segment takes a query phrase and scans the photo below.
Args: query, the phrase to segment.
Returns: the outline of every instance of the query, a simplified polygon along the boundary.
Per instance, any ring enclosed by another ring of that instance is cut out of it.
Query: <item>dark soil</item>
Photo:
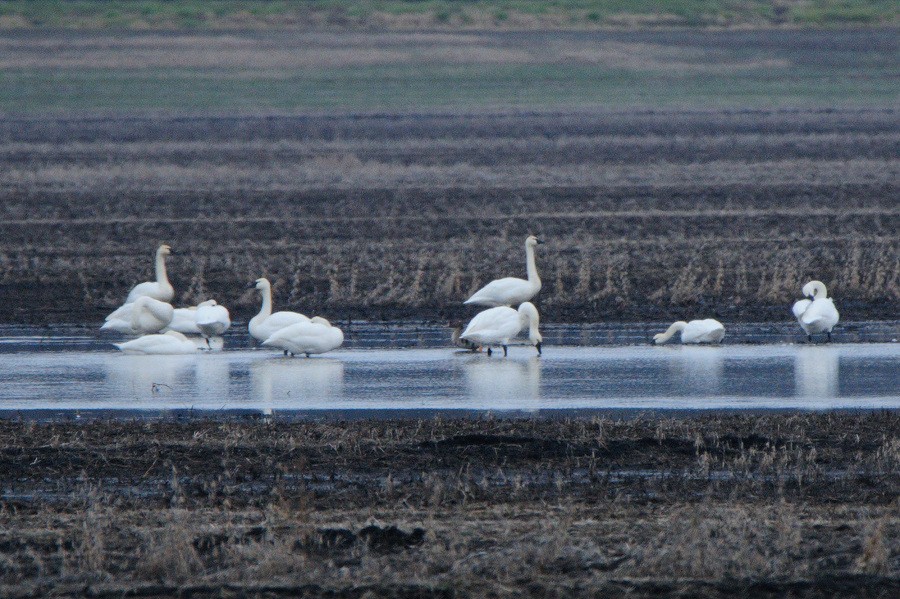
[[[734,321],[784,320],[807,279],[824,280],[846,320],[894,318],[899,297],[898,118],[893,109],[509,113],[422,115],[138,117],[0,119],[0,317],[1,322],[95,322],[121,302],[132,285],[152,277],[152,255],[157,243],[171,243],[170,275],[176,287],[176,304],[192,303],[213,295],[240,320],[253,315],[258,299],[245,285],[263,274],[273,279],[276,305],[340,319],[456,318],[471,315],[460,303],[479,286],[498,276],[524,276],[523,237],[533,232],[545,239],[536,259],[544,284],[538,299],[545,321],[642,321],[711,316]]]
[[[895,596],[900,586],[900,511],[900,417],[889,412],[712,416],[658,419],[456,420],[307,422],[256,419],[56,422],[0,421],[0,592],[4,597],[61,596],[324,596],[343,597],[588,596],[629,593],[635,596],[758,597]]]

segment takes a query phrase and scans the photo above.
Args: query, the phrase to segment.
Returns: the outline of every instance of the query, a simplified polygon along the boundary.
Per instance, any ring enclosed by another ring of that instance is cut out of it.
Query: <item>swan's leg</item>
[[[813,342],[813,339],[811,334],[808,334],[808,342],[811,343]]]
[[[506,345],[501,346],[503,347],[504,353],[504,357],[507,357],[508,353],[508,349]]]
[[[308,358],[310,358],[310,353],[308,352],[306,352],[305,355]]]
[[[535,346],[537,350],[538,354],[538,355],[542,355],[541,346],[542,345],[541,342],[538,342]]]
[[[832,336],[831,331],[828,331],[827,334],[827,339],[829,343],[832,342]]]
[[[487,350],[487,354],[489,358],[492,354],[492,350],[490,346],[489,346]]]
[[[288,355],[288,350],[284,350],[283,353],[283,354],[286,358]]]

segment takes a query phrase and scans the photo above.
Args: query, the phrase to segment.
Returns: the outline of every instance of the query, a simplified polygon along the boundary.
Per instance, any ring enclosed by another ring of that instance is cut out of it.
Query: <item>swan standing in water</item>
[[[665,344],[676,332],[681,331],[681,342],[689,344],[710,343],[720,343],[724,337],[725,333],[724,326],[718,321],[714,319],[706,319],[702,320],[693,320],[689,322],[682,321],[678,321],[669,326],[666,332],[655,335],[653,340],[654,344]]]
[[[300,322],[281,329],[276,332],[261,344],[265,346],[278,348],[293,355],[304,354],[308,357],[312,354],[321,354],[338,348],[343,344],[344,338],[342,331],[338,328],[333,326],[325,319],[317,316],[306,322]]]
[[[196,325],[204,339],[206,339],[207,347],[211,349],[209,342],[210,337],[220,336],[229,328],[231,324],[229,311],[224,306],[218,305],[215,300],[208,300],[199,304],[195,313]]]
[[[480,346],[488,346],[488,356],[492,354],[491,345],[500,345],[503,349],[505,357],[508,352],[507,347],[511,339],[516,336],[527,326],[529,330],[529,342],[536,347],[540,356],[542,337],[539,332],[539,314],[536,307],[531,302],[523,302],[516,311],[508,306],[495,307],[481,312],[472,319],[460,337],[478,344]]]
[[[170,304],[152,298],[148,296],[141,296],[133,303],[122,306],[107,317],[105,323],[100,330],[110,330],[126,334],[141,335],[156,333],[170,325],[174,316],[174,309]]]
[[[133,354],[151,354],[155,355],[172,354],[189,354],[198,352],[197,344],[178,331],[170,331],[164,334],[151,334],[126,342],[114,345],[123,352]]]
[[[265,341],[279,330],[298,323],[311,321],[304,315],[296,312],[282,311],[272,313],[272,295],[270,282],[265,278],[259,278],[251,286],[261,291],[262,299],[262,304],[260,312],[250,320],[248,328],[251,336],[261,342]]]
[[[463,303],[488,306],[508,306],[520,304],[533,298],[540,290],[542,285],[536,269],[534,249],[537,244],[541,243],[534,235],[527,237],[525,243],[527,274],[527,280],[513,277],[504,278],[492,281],[480,289]]]
[[[802,289],[803,295],[812,298],[799,300],[792,306],[792,311],[811,343],[813,334],[827,333],[827,339],[831,342],[831,333],[833,328],[839,321],[839,313],[835,307],[832,299],[827,297],[827,288],[821,281],[810,281]]]
[[[164,302],[170,302],[174,296],[174,290],[167,277],[165,259],[171,252],[170,246],[163,244],[157,249],[155,262],[156,282],[143,282],[134,287],[129,293],[125,303],[127,304],[135,302],[139,297],[148,296],[154,299]]]

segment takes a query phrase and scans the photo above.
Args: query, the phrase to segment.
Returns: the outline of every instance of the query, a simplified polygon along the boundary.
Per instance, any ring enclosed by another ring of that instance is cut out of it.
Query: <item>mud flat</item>
[[[618,419],[450,419],[359,421],[211,420],[0,422],[0,594],[6,597],[65,596],[330,596],[341,597],[588,596],[601,592],[642,596],[845,596],[892,597],[900,590],[900,522],[896,504],[900,486],[900,418],[896,412],[783,414]]]

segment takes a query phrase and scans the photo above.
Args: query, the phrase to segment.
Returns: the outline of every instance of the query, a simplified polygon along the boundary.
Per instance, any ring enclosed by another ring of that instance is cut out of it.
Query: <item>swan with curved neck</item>
[[[296,312],[282,311],[272,313],[272,298],[271,283],[265,278],[259,278],[250,287],[260,290],[262,298],[262,305],[258,314],[249,321],[248,329],[252,337],[261,342],[265,341],[279,330],[301,322],[309,322],[309,318],[302,314]]]
[[[826,332],[828,341],[831,341],[831,334],[834,327],[839,321],[839,314],[832,299],[828,297],[826,286],[820,281],[815,280],[807,283],[802,289],[803,295],[809,298],[797,301],[792,307],[792,311],[801,327],[807,335],[808,341],[812,342],[812,335]]]
[[[508,306],[520,304],[533,298],[540,291],[542,284],[537,271],[535,260],[535,246],[541,242],[535,236],[529,235],[525,242],[527,280],[514,277],[508,277],[492,281],[473,294],[464,304],[471,304],[489,306]]]
[[[170,302],[174,296],[174,289],[168,279],[167,275],[165,259],[171,252],[170,246],[164,244],[159,246],[156,253],[155,264],[156,281],[140,283],[131,290],[128,295],[125,304],[132,303],[142,296],[148,296],[154,299],[165,302]]]
[[[304,354],[308,357],[313,354],[321,354],[338,348],[343,344],[344,336],[341,330],[324,318],[316,316],[304,322],[300,322],[281,329],[276,332],[262,343],[263,346],[279,348],[293,356],[297,354]]]
[[[492,354],[491,345],[500,345],[503,349],[505,357],[508,353],[508,347],[510,340],[518,335],[523,329],[528,328],[528,337],[530,344],[536,347],[539,355],[541,354],[542,337],[539,331],[539,325],[540,317],[537,309],[531,302],[523,302],[516,311],[508,306],[501,306],[488,309],[481,312],[474,317],[459,338],[473,342],[480,346],[488,346],[488,355]]]
[[[109,330],[126,334],[141,335],[156,333],[164,329],[170,325],[174,316],[174,308],[169,304],[152,298],[148,296],[140,296],[133,303],[124,305],[108,316],[100,331]]]
[[[702,320],[693,320],[689,322],[681,321],[677,321],[668,327],[665,332],[654,336],[654,344],[660,345],[665,343],[671,339],[676,333],[681,332],[681,342],[697,344],[702,343],[720,343],[724,337],[725,333],[724,326],[718,321],[714,319],[704,319]]]

